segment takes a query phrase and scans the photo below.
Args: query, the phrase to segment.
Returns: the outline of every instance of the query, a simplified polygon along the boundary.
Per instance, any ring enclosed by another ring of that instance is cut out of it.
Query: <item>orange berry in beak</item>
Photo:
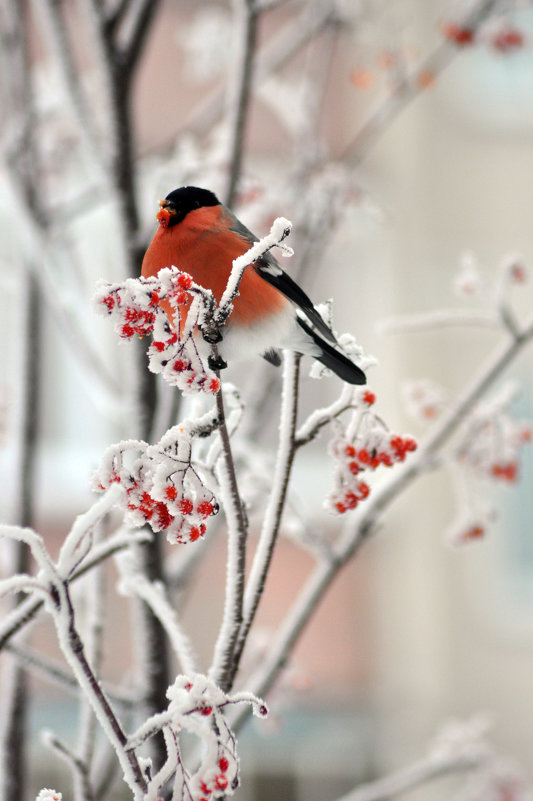
[[[169,226],[168,225],[170,220],[171,214],[166,208],[161,208],[157,214],[156,213],[156,218],[159,222],[160,226],[165,228]]]

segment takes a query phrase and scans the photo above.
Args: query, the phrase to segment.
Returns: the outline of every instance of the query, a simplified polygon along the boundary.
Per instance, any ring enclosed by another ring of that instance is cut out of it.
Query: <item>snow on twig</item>
[[[175,772],[173,799],[186,797],[192,801],[198,801],[202,798],[216,798],[233,794],[239,783],[239,766],[236,747],[237,741],[223,714],[227,705],[246,704],[256,716],[263,717],[268,713],[262,701],[249,693],[237,693],[229,696],[205,676],[194,672],[190,675],[179,675],[167,691],[169,702],[167,709],[148,718],[128,739],[128,748],[136,749],[160,731],[164,732],[167,757],[159,772],[149,781],[144,801],[156,801],[164,785]],[[194,770],[188,769],[182,761],[179,734],[184,730],[199,738],[203,746],[202,757]]]
[[[273,642],[267,658],[250,679],[249,684],[253,692],[261,695],[268,691],[308,621],[341,567],[355,554],[366,538],[373,533],[384,510],[422,473],[432,467],[435,454],[451,437],[472,407],[533,338],[533,317],[521,329],[519,335],[506,341],[491,357],[463,394],[435,426],[433,431],[407,463],[399,467],[384,480],[375,487],[364,508],[354,514],[353,520],[347,520],[341,539],[328,555],[318,563],[304,584],[292,606],[289,610]],[[246,713],[240,712],[233,724],[237,730],[244,721]]]
[[[455,744],[454,748],[437,746],[424,758],[382,779],[362,785],[341,797],[338,801],[383,801],[400,795],[419,786],[443,777],[460,773],[467,773],[475,771],[487,763],[490,758],[490,752],[485,744],[481,741],[467,739]]]
[[[184,673],[193,673],[196,669],[196,659],[194,655],[192,643],[183,628],[169,598],[163,582],[150,582],[144,574],[132,553],[119,554],[115,559],[121,574],[119,590],[125,594],[138,596],[149,606],[164,628],[178,660]]]
[[[287,493],[291,470],[295,452],[295,433],[297,412],[300,356],[284,350],[284,362],[278,452],[271,487],[270,495],[257,548],[254,557],[246,589],[244,608],[244,620],[240,637],[240,649],[241,653],[255,615],[265,584],[279,530]]]
[[[274,247],[281,247],[285,255],[292,255],[292,249],[281,243],[290,233],[293,224],[283,217],[278,217],[273,222],[269,234],[256,242],[243,254],[233,261],[232,270],[226,287],[220,301],[216,316],[217,325],[223,324],[231,312],[231,304],[238,292],[238,287],[245,269],[263,256]]]

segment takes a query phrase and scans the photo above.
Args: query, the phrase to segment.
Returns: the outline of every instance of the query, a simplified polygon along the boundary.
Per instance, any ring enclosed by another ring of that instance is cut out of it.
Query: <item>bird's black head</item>
[[[168,194],[164,200],[160,201],[160,210],[156,216],[160,223],[164,227],[170,227],[180,222],[193,210],[208,206],[215,206],[220,204],[220,202],[214,193],[208,190],[202,188],[191,186],[185,186],[174,190]]]

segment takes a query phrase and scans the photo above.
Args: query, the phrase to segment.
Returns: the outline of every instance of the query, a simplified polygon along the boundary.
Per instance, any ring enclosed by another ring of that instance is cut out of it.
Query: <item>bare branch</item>
[[[244,139],[251,96],[254,63],[256,54],[257,25],[259,17],[256,0],[235,0],[234,4],[235,12],[238,17],[237,26],[239,47],[241,51],[237,59],[238,65],[236,82],[237,86],[236,92],[230,92],[229,103],[232,119],[230,170],[225,202],[231,208],[234,204],[241,172],[244,153]]]
[[[250,681],[251,691],[263,696],[271,686],[288,657],[305,626],[341,567],[357,552],[365,540],[374,532],[384,510],[424,471],[433,467],[435,454],[453,435],[475,403],[499,377],[515,358],[533,338],[533,319],[522,328],[519,336],[505,342],[493,356],[461,397],[452,407],[408,463],[399,467],[384,481],[374,489],[362,513],[354,515],[353,522],[348,524],[341,540],[328,559],[318,563],[306,582],[279,630],[267,658]],[[244,721],[247,712],[241,712],[235,726],[240,726]]]
[[[218,464],[218,475],[228,528],[228,550],[225,606],[219,636],[216,643],[210,675],[224,691],[230,690],[232,681],[234,653],[243,617],[243,604],[246,561],[246,544],[248,532],[248,525],[238,487],[234,463],[226,421],[222,385],[216,396],[218,417],[220,421],[219,435],[222,445],[222,456]],[[213,357],[218,357],[216,345],[213,345]]]
[[[359,786],[339,799],[337,801],[385,801],[434,780],[459,773],[467,773],[478,768],[486,762],[486,755],[467,755],[440,757],[429,757],[413,764],[383,779]]]

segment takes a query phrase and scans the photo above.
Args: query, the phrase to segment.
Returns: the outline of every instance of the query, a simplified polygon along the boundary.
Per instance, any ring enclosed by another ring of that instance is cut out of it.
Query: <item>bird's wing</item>
[[[325,338],[332,343],[337,344],[335,336],[316,309],[308,296],[290,276],[282,269],[271,253],[267,252],[255,262],[254,268],[261,277],[280,292],[298,307]],[[232,221],[231,229],[247,240],[251,247],[258,239],[232,212],[226,210]]]
[[[342,379],[348,383],[354,385],[366,384],[366,377],[364,372],[343,353],[332,347],[329,343],[322,340],[319,336],[302,318],[297,315],[297,322],[303,330],[320,350],[319,354],[315,356],[318,360]]]

